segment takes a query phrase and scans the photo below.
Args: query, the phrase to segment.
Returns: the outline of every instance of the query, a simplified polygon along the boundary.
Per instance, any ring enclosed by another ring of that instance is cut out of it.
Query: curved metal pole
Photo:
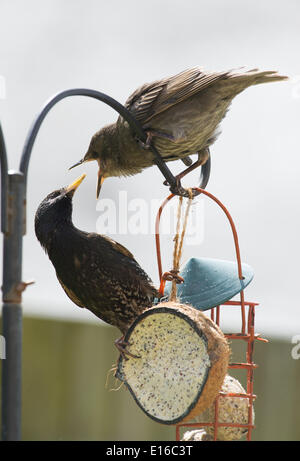
[[[66,97],[75,96],[86,96],[96,99],[105,103],[117,111],[128,123],[133,131],[141,141],[146,142],[147,137],[141,125],[124,106],[114,99],[103,93],[95,90],[81,88],[77,89],[71,89],[60,92],[50,99],[36,118],[28,134],[23,150],[20,163],[20,170],[24,175],[26,180],[29,162],[33,145],[40,127],[47,114],[55,104]],[[174,177],[169,169],[154,146],[150,146],[155,158],[155,162],[170,185],[175,187],[177,183],[176,178]]]
[[[22,292],[26,287],[26,283],[22,282],[22,244],[25,226],[26,187],[29,163],[33,146],[37,135],[43,121],[48,113],[54,105],[64,98],[72,96],[84,96],[91,97],[105,103],[117,111],[128,123],[132,130],[141,141],[145,142],[147,137],[140,124],[124,106],[109,96],[96,90],[80,88],[66,90],[57,94],[47,102],[32,124],[27,136],[22,153],[18,172],[8,172],[7,157],[3,134],[0,126],[1,183],[1,229],[4,234],[3,271],[3,307],[2,311],[3,333],[5,337],[7,354],[3,361],[2,386],[2,440],[21,440],[21,367],[22,345]],[[186,192],[171,172],[154,146],[149,146],[153,153],[155,162],[170,186],[170,189],[182,195]],[[201,188],[205,187],[208,181],[210,172],[210,160],[201,168]]]
[[[45,105],[34,121],[30,129],[24,145],[19,168],[25,177],[25,183],[26,181],[29,162],[34,142],[41,125],[46,116],[53,106],[61,100],[67,97],[74,96],[86,96],[96,99],[105,103],[118,112],[128,123],[133,131],[141,141],[146,142],[147,136],[141,125],[125,107],[113,98],[101,92],[90,89],[79,88],[77,89],[71,89],[60,92],[50,99]],[[178,181],[173,175],[157,150],[152,144],[150,148],[154,155],[155,162],[170,186],[170,190],[174,192],[176,191],[182,195],[186,195],[183,188],[178,187]],[[205,188],[209,179],[210,173],[210,157],[204,166],[202,166],[201,171],[200,187]]]
[[[142,141],[146,141],[146,135],[141,126],[124,106],[114,99],[107,95],[98,91],[89,89],[79,88],[65,90],[57,94],[47,101],[45,105],[34,121],[30,129],[24,145],[21,157],[19,168],[26,178],[30,158],[33,146],[37,135],[41,125],[46,116],[53,106],[66,97],[77,96],[87,96],[96,99],[105,103],[117,111],[120,115],[126,119],[132,129]]]

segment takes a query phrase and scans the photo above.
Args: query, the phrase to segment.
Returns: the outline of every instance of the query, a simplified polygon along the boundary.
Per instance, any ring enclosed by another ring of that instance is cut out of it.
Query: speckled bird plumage
[[[35,218],[35,231],[38,239],[48,255],[56,271],[57,278],[68,296],[78,306],[87,308],[102,320],[119,328],[124,335],[132,321],[146,308],[152,306],[154,298],[159,295],[150,279],[128,250],[120,244],[105,236],[94,233],[83,232],[75,227],[72,222],[72,198],[74,191],[68,194],[64,188],[50,194],[44,199],[38,208]]]
[[[215,140],[220,132],[219,126],[227,111],[233,98],[248,87],[252,85],[287,79],[273,71],[260,71],[256,69],[247,70],[243,68],[221,72],[206,72],[199,67],[194,67],[171,77],[166,78],[141,86],[127,99],[125,106],[141,124],[143,128],[150,136],[151,141],[166,162],[184,158],[197,153],[204,164],[207,159],[207,149]],[[131,131],[127,122],[120,116],[116,122],[100,129],[92,138],[86,155],[77,165],[86,161],[97,160],[99,165],[99,177],[103,178],[111,176],[124,176],[133,175],[154,164],[154,158],[151,150],[143,149],[138,141]]]

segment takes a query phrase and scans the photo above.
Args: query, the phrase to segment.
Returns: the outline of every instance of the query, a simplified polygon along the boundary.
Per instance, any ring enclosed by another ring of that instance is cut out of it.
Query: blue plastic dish
[[[190,304],[196,309],[204,311],[222,304],[234,297],[237,294],[247,287],[254,277],[254,270],[247,264],[243,263],[242,268],[243,280],[239,280],[237,262],[206,258],[191,258],[185,265],[180,272],[180,276],[184,277],[184,283],[177,285],[177,295],[181,303]],[[166,282],[165,295],[169,295],[171,290],[172,282]]]

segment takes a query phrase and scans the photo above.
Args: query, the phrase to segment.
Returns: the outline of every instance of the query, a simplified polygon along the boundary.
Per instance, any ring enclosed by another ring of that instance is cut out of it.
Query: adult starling
[[[124,335],[132,322],[145,308],[152,306],[154,298],[159,296],[150,279],[131,254],[124,246],[105,236],[94,233],[83,232],[75,227],[72,222],[72,199],[75,191],[86,175],[82,176],[67,187],[52,192],[42,201],[37,210],[35,217],[35,234],[48,255],[56,271],[57,277],[62,287],[70,299],[80,307],[88,309],[102,320],[119,328]],[[115,342],[119,350],[128,354],[121,339]]]
[[[205,163],[208,157],[208,148],[216,139],[219,133],[218,126],[225,115],[233,98],[249,86],[269,82],[288,79],[274,71],[260,71],[256,69],[247,70],[243,68],[221,72],[204,72],[199,66],[184,71],[174,76],[143,85],[134,92],[126,101],[125,106],[141,124],[148,137],[146,143],[140,142],[132,132],[127,122],[120,116],[115,123],[103,127],[92,137],[88,150],[83,159],[75,164],[71,168],[87,161],[97,160],[99,168],[97,190],[98,197],[104,178],[112,176],[127,176],[139,173],[145,168],[154,165],[154,156],[148,146],[152,143],[166,162],[181,159],[187,164],[191,162],[189,156],[198,153],[198,159],[195,166]],[[140,146],[148,148],[142,150]]]

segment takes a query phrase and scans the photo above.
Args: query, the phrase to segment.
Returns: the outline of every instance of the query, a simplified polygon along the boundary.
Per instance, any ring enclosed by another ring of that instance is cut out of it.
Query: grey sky
[[[300,38],[299,29],[300,3],[296,1],[198,1],[184,0],[144,1],[48,0],[42,1],[0,0],[0,72],[5,82],[5,95],[1,91],[0,114],[7,145],[10,168],[17,168],[23,143],[32,120],[45,101],[56,92],[70,87],[84,87],[98,89],[124,102],[129,94],[142,83],[170,75],[197,64],[207,69],[220,70],[247,65],[265,70],[274,69],[292,77],[290,82],[268,84],[250,88],[235,99],[222,126],[222,133],[212,150],[212,173],[208,189],[228,206],[238,229],[243,260],[254,268],[255,278],[246,291],[246,298],[260,302],[261,306],[257,311],[257,327],[261,333],[286,335],[300,334],[299,287],[299,153],[300,73],[299,60]],[[89,311],[82,311],[68,300],[58,283],[53,269],[34,236],[33,221],[35,210],[42,199],[51,191],[67,184],[85,171],[88,176],[74,199],[74,222],[79,228],[94,231],[99,213],[95,207],[96,165],[92,164],[68,172],[68,167],[81,158],[87,148],[91,135],[104,124],[115,120],[117,114],[103,104],[83,98],[74,98],[61,102],[50,114],[43,125],[34,148],[29,169],[27,232],[24,242],[24,280],[34,278],[37,282],[24,293],[24,314],[53,315],[94,321]],[[199,246],[186,245],[183,259],[205,256],[233,260],[234,250],[228,224],[216,206],[206,201],[204,207],[204,240]],[[130,179],[112,179],[105,182],[101,194],[102,198],[118,199],[120,191],[128,191],[128,201],[135,198],[164,200],[167,192],[158,169],[152,168]],[[139,262],[157,283],[157,270],[153,235],[124,235],[111,235],[131,250]],[[162,238],[164,269],[170,269],[172,249],[172,235]],[[226,315],[229,328],[236,323],[236,314]],[[181,165],[173,164],[172,170],[177,172]],[[191,181],[195,184],[198,176],[193,174]]]

